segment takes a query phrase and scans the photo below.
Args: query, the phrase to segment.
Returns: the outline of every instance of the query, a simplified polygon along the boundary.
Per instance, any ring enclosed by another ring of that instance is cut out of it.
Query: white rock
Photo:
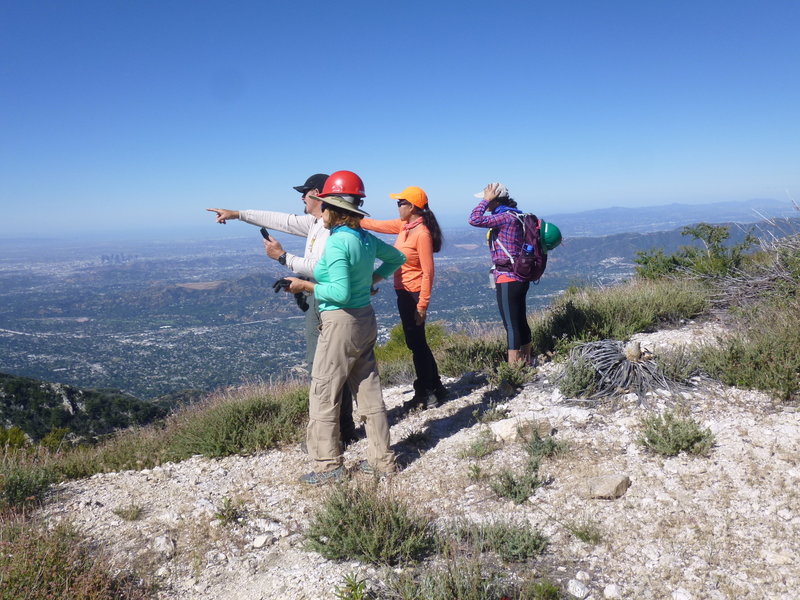
[[[672,593],[672,600],[693,600],[692,596],[689,592],[682,588],[679,588]]]
[[[163,535],[155,538],[152,543],[152,549],[166,559],[170,559],[175,555],[176,549],[176,542],[167,535]]]
[[[584,582],[588,582],[591,581],[591,577],[587,572],[583,571],[578,571],[576,574],[575,578],[580,581]]]
[[[580,581],[576,579],[570,579],[567,585],[567,592],[573,597],[582,600],[588,596],[589,592],[589,588],[585,584]]]
[[[258,535],[254,540],[252,544],[253,548],[259,549],[263,547],[269,543],[270,544],[275,541],[272,536],[264,535]]]
[[[603,593],[603,597],[607,599],[614,599],[621,598],[620,588],[615,584],[610,584],[604,587]]]

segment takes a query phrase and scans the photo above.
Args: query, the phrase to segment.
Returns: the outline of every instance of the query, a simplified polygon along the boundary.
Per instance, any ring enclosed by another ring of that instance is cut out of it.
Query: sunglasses
[[[398,201],[397,199],[397,206],[400,207],[407,205],[410,205],[410,201],[409,203],[408,201],[403,199],[399,199]]]
[[[325,212],[331,206],[328,204],[323,202],[320,208],[321,212]]]

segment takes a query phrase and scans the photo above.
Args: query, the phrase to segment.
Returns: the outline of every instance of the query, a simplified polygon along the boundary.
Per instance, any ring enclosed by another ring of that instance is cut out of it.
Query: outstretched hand
[[[205,210],[216,213],[216,222],[222,224],[226,224],[226,220],[235,220],[239,219],[239,211],[225,209],[215,208],[208,208]]]

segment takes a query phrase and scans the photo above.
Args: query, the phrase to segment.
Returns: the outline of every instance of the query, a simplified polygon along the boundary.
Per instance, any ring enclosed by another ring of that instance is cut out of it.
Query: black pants
[[[514,282],[496,284],[496,296],[503,323],[507,333],[507,344],[509,350],[517,350],[531,342],[531,331],[527,321],[526,310],[526,298],[531,282]]]
[[[422,394],[431,393],[442,387],[437,365],[426,339],[425,324],[417,325],[415,321],[416,309],[420,293],[396,289],[398,309],[404,333],[407,346],[412,353],[416,376],[414,383],[414,392]]]

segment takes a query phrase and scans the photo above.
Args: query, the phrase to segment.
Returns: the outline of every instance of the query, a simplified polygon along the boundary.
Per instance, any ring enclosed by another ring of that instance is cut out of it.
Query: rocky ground
[[[460,456],[490,425],[477,423],[471,413],[486,400],[487,385],[469,377],[448,383],[455,397],[438,408],[403,416],[398,408],[410,395],[408,386],[384,390],[392,421],[392,439],[406,464],[403,470],[384,484],[436,521],[464,518],[476,521],[496,518],[525,520],[542,529],[551,542],[541,564],[568,597],[658,599],[797,599],[800,592],[800,416],[794,407],[777,404],[764,394],[701,382],[684,394],[652,398],[656,409],[679,405],[717,436],[710,457],[652,455],[636,443],[645,409],[633,398],[595,406],[564,398],[552,382],[559,367],[549,364],[540,367],[538,377],[505,405],[515,422],[533,421],[570,445],[568,453],[542,462],[541,472],[550,482],[520,506],[495,495],[487,484],[469,479],[471,460]],[[60,485],[54,498],[42,511],[51,522],[67,518],[107,553],[112,564],[152,575],[162,599],[330,599],[345,574],[356,572],[376,581],[381,572],[354,562],[332,562],[303,549],[303,532],[327,490],[301,485],[296,478],[310,469],[310,461],[297,447],[215,460],[198,457],[148,470],[104,474]],[[712,341],[717,325],[689,323],[678,329],[635,336],[646,350]],[[592,478],[605,475],[628,476],[631,486],[617,499],[589,498],[584,490]],[[510,442],[478,463],[484,472],[520,467],[526,455],[520,444]],[[578,540],[569,530],[580,523],[598,529],[601,539],[596,545]],[[242,521],[232,524],[215,518],[226,504],[244,509]],[[352,467],[364,456],[366,440],[347,449],[346,462]],[[135,521],[123,517],[130,508],[142,510]],[[490,424],[499,432],[502,422]]]

